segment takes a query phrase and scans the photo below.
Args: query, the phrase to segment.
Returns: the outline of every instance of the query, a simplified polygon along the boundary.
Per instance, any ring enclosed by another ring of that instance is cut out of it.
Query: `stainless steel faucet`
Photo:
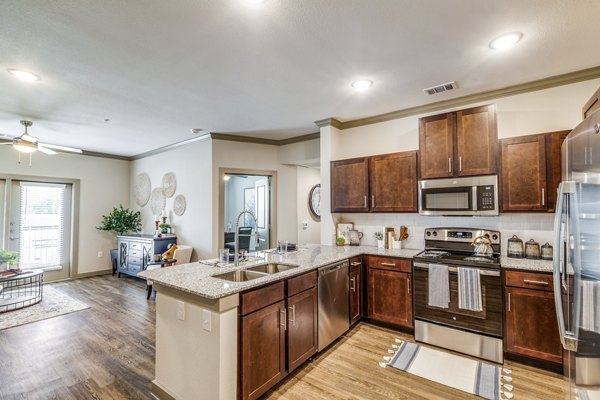
[[[239,266],[239,236],[252,236],[252,234],[247,234],[239,235],[239,226],[240,218],[245,214],[249,214],[254,220],[255,231],[256,237],[256,244],[257,248],[260,245],[259,240],[259,236],[257,219],[253,212],[247,210],[243,210],[238,214],[234,234],[235,232],[234,245],[234,266],[237,267]]]

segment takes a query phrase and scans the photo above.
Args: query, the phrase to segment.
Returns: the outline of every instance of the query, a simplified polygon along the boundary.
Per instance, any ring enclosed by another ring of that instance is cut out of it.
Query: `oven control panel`
[[[480,186],[477,186],[477,210],[496,210],[495,197],[495,191],[493,185],[484,185]]]
[[[468,228],[426,228],[424,235],[425,240],[430,240],[452,242],[466,242],[470,243],[477,237],[484,236],[490,239],[493,245],[500,244],[500,232],[491,230]]]

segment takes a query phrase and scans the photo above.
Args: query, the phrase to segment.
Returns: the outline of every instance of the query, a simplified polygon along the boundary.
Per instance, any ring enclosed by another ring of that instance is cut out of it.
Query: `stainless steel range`
[[[502,289],[499,257],[501,240],[499,231],[468,228],[430,228],[425,230],[425,251],[414,257],[413,270],[414,289],[415,335],[416,340],[467,354],[499,363],[503,363]]]

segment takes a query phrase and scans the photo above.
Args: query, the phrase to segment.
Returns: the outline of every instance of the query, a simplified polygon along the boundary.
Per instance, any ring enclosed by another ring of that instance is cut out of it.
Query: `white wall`
[[[175,195],[166,201],[166,209],[168,213],[167,222],[173,226],[178,237],[178,243],[193,246],[194,250],[193,259],[211,257],[216,255],[212,248],[212,239],[215,232],[212,225],[213,205],[210,194],[212,182],[212,151],[211,140],[202,140],[170,151],[131,162],[131,183],[139,173],[146,172],[150,177],[152,189],[161,186],[163,175],[168,172],[172,172],[176,175],[177,187]],[[133,184],[129,189],[131,209],[141,210],[144,233],[153,233],[155,228],[154,217],[149,204],[141,208],[136,205],[133,190]],[[172,212],[174,196],[182,193],[186,198],[186,212],[181,216],[177,216]]]
[[[359,230],[365,233],[363,244],[376,244],[372,234],[383,226],[393,226],[398,230],[400,225],[407,225],[411,234],[407,246],[413,248],[423,248],[423,230],[427,227],[452,226],[479,227],[500,230],[503,238],[503,251],[506,251],[506,240],[515,233],[524,240],[535,239],[542,244],[547,241],[551,241],[553,214],[515,213],[506,213],[496,217],[429,217],[416,214],[333,214],[329,212],[329,185],[324,185],[323,202],[328,201],[323,209],[321,236],[322,243],[333,244],[336,222],[354,222]],[[502,138],[554,131],[572,129],[582,120],[582,106],[600,86],[600,79],[588,81],[502,98],[496,100],[462,106],[454,109],[463,109],[483,104],[496,104],[497,110],[498,138]],[[330,126],[321,128],[321,182],[329,182],[329,162],[333,160],[418,149],[418,119],[423,116],[444,113],[440,111],[340,131]]]
[[[125,161],[102,158],[68,154],[61,154],[50,156],[39,153],[33,155],[32,167],[28,167],[28,159],[21,164],[17,164],[17,154],[11,146],[0,146],[0,175],[6,174],[57,178],[80,179],[80,188],[78,253],[77,264],[79,274],[90,273],[111,269],[110,254],[110,249],[116,248],[116,238],[113,234],[99,231],[94,228],[100,224],[102,215],[110,212],[112,208],[121,204],[125,207],[129,207],[129,162]],[[103,252],[103,258],[96,257],[99,251]]]
[[[312,216],[309,209],[308,200],[309,193],[313,186],[320,183],[320,170],[316,168],[310,168],[297,166],[297,215],[298,243],[309,243],[318,244],[321,242],[320,237],[320,222],[315,220]],[[303,229],[303,222],[307,222],[307,228]]]

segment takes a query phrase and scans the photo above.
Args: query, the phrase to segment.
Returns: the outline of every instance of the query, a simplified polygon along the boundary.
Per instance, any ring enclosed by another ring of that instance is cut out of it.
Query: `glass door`
[[[65,279],[70,276],[71,262],[70,264],[71,233],[72,186],[68,184],[62,184],[13,180],[10,186],[10,201],[7,214],[8,218],[8,249],[19,253],[19,268],[24,270],[31,269],[43,269],[45,281]]]

